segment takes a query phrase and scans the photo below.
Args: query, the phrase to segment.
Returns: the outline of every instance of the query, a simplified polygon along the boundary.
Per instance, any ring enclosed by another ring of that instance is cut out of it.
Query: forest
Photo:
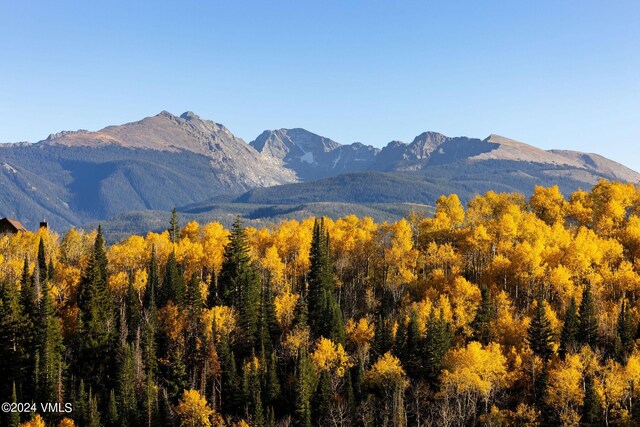
[[[455,194],[438,198],[433,217],[413,213],[394,223],[377,223],[367,217],[321,218],[285,221],[258,229],[245,226],[239,218],[228,230],[218,223],[181,222],[175,210],[166,232],[134,235],[107,246],[100,227],[90,232],[73,229],[61,235],[46,229],[0,237],[0,401],[26,410],[0,412],[1,426],[195,426],[261,427],[284,426],[528,426],[546,425],[629,426],[640,424],[640,310],[640,186],[600,180],[590,191],[577,191],[565,198],[557,187],[536,187],[531,198],[515,193],[486,192],[463,205]],[[60,411],[41,411],[40,403],[60,403]]]

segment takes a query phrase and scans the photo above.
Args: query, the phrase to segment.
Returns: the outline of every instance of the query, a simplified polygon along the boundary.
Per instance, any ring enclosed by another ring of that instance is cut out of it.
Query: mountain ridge
[[[602,178],[633,182],[640,182],[640,174],[601,155],[567,150],[545,150],[495,134],[483,139],[464,137],[450,137],[437,132],[428,131],[416,136],[411,143],[391,141],[381,149],[361,143],[343,144],[301,128],[266,130],[249,143],[236,136],[225,126],[188,111],[178,116],[163,110],[156,115],[120,125],[110,125],[96,131],[59,131],[36,143],[0,144],[0,216],[18,217],[28,226],[34,226],[44,217],[63,228],[93,221],[101,221],[131,210],[167,210],[232,194],[244,201],[279,204],[283,201],[321,203],[331,199],[343,203],[358,199],[358,191],[368,195],[365,201],[380,203],[395,202],[431,204],[441,193],[458,192],[466,198],[491,188],[530,194],[534,185],[560,183],[565,194],[578,188],[588,188]],[[312,198],[301,196],[288,197],[277,188],[285,183],[291,191],[313,194]],[[345,177],[334,181],[318,181],[317,189],[307,183],[339,176]],[[417,185],[421,191],[407,192],[407,187]],[[342,191],[350,197],[335,197],[335,191]],[[404,192],[417,199],[397,197]],[[373,180],[367,189],[367,179]]]

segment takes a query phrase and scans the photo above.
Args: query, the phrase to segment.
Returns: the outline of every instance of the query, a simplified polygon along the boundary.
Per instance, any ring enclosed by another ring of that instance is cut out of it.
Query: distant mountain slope
[[[222,222],[226,227],[230,227],[238,215],[242,217],[245,224],[250,226],[259,227],[290,219],[302,220],[315,216],[327,216],[335,219],[353,214],[361,217],[366,216],[373,218],[376,222],[389,221],[395,221],[406,216],[411,212],[415,212],[425,215],[433,214],[433,207],[424,205],[407,203],[379,204],[370,204],[331,202],[320,202],[289,205],[269,205],[234,203],[201,204],[197,209],[181,209],[178,214],[180,223],[184,224],[189,221],[195,220],[202,224],[214,221]],[[171,216],[171,211],[160,211],[147,210],[122,213],[107,221],[100,222],[108,242],[115,242],[132,234],[145,235],[148,231],[161,232],[166,230]],[[97,228],[98,222],[92,222],[83,225],[88,230]]]
[[[238,209],[244,213],[247,204],[278,206],[326,203],[359,204],[414,203],[432,205],[441,194],[456,192],[465,200],[488,190],[532,193],[534,185],[558,185],[565,194],[580,188],[589,188],[602,178],[632,182],[640,182],[640,174],[602,156],[571,151],[546,150],[496,135],[483,139],[446,136],[436,132],[423,132],[409,144],[394,140],[381,149],[359,143],[345,145],[300,128],[265,131],[248,145],[222,125],[187,112],[178,117],[164,111],[156,115],[137,121],[92,132],[84,130],[58,132],[37,143],[0,144],[0,216],[16,217],[32,230],[44,217],[57,229],[108,219],[129,211],[168,211],[175,206],[207,206],[210,201],[229,203],[224,212],[234,212],[233,203],[242,204]]]

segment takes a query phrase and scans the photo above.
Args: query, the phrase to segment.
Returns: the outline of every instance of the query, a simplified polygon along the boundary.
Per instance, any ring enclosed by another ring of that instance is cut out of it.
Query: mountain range
[[[143,231],[156,211],[170,211],[175,205],[186,215],[209,215],[210,219],[241,214],[251,220],[288,217],[304,214],[364,213],[386,219],[401,215],[408,210],[399,205],[430,207],[441,194],[456,192],[464,200],[489,190],[531,193],[535,185],[558,185],[565,194],[580,188],[589,188],[601,178],[638,183],[640,174],[601,155],[562,150],[544,150],[497,135],[484,138],[450,137],[434,132],[423,132],[410,143],[391,141],[382,149],[360,143],[345,145],[300,128],[267,130],[248,144],[222,125],[187,112],[179,116],[164,111],[139,121],[105,128],[94,132],[84,130],[56,132],[40,142],[0,144],[0,216],[19,218],[28,228],[34,228],[40,220],[47,219],[56,230],[107,221]]]

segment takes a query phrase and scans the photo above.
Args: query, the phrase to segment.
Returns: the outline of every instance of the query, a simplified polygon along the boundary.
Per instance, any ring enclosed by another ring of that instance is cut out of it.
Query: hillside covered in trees
[[[71,412],[3,412],[0,424],[11,426],[383,426],[638,425],[640,421],[640,352],[637,348],[640,286],[640,187],[601,180],[590,192],[577,191],[566,201],[556,187],[537,187],[530,199],[516,193],[487,193],[462,206],[456,194],[439,198],[432,219],[413,214],[395,223],[376,223],[369,218],[288,220],[264,229],[246,227],[238,220],[229,231],[219,224],[181,223],[175,214],[165,233],[130,237],[107,247],[100,229],[87,233],[72,229],[63,236],[44,230],[0,237],[0,395],[2,402],[71,403]]]

